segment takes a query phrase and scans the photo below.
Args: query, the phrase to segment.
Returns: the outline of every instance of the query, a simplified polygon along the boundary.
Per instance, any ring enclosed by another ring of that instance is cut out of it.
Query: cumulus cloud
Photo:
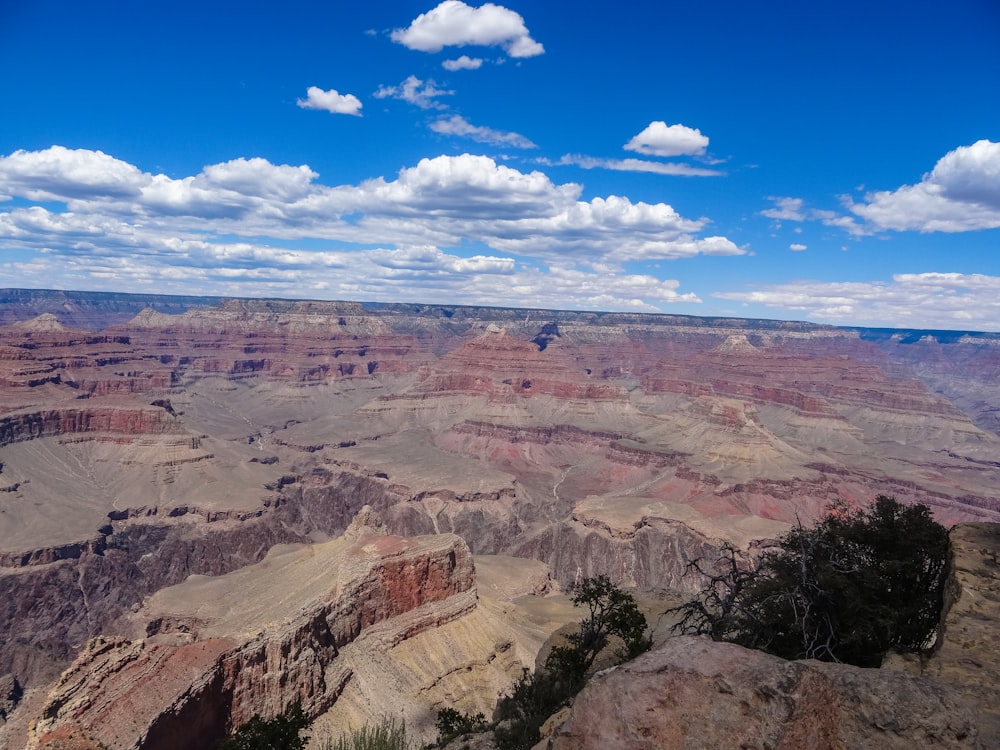
[[[453,91],[438,88],[434,80],[423,81],[412,74],[397,86],[382,86],[373,94],[377,98],[393,98],[408,102],[423,109],[446,109],[445,105],[436,101],[437,97],[452,95]]]
[[[663,121],[653,121],[647,127],[625,144],[624,149],[647,155],[665,157],[684,155],[699,155],[704,154],[710,140],[698,130],[679,124],[669,126]]]
[[[413,50],[435,53],[447,46],[501,46],[511,57],[520,58],[536,56],[544,53],[544,46],[532,39],[521,15],[505,7],[489,3],[477,8],[468,5],[460,0],[445,0],[435,8],[416,17],[407,28],[391,31],[391,40]]]
[[[586,169],[605,169],[617,171],[638,172],[680,176],[719,176],[725,174],[720,171],[706,168],[696,167],[684,163],[658,162],[633,158],[621,159],[607,159],[575,154],[569,154],[562,156],[557,162],[542,162],[551,164],[566,165],[571,164]]]
[[[801,222],[807,220],[807,215],[803,212],[804,204],[804,200],[800,198],[786,197],[772,197],[768,198],[775,203],[775,207],[763,210],[760,212],[763,216],[777,220],[785,220]]]
[[[499,131],[483,126],[474,126],[459,115],[454,115],[450,117],[440,119],[430,124],[430,129],[440,134],[465,137],[477,142],[500,146],[508,146],[521,149],[530,149],[538,147],[527,138],[517,133]]]
[[[927,329],[974,330],[1000,331],[1000,277],[976,274],[930,272],[914,274],[895,274],[890,281],[852,282],[831,282],[809,281],[765,286],[752,291],[719,293],[715,297],[762,305],[786,312],[792,312],[817,321],[841,324]]]
[[[456,273],[497,274],[512,274],[516,265],[514,260],[510,258],[479,255],[467,258],[450,255],[433,246],[405,246],[395,249],[381,249],[370,252],[370,257],[375,264],[394,271],[425,273],[436,273],[443,271]]]
[[[903,186],[895,190],[870,192],[859,203],[844,195],[839,199],[846,212],[806,207],[804,199],[789,197],[771,197],[775,207],[760,211],[763,216],[781,221],[818,221],[827,226],[839,228],[853,236],[868,235],[886,231],[957,232],[1000,228],[1000,143],[981,140],[969,146],[959,147],[942,157],[931,172],[925,175],[919,183]]]
[[[582,188],[573,182],[557,186],[541,171],[526,173],[497,163],[487,156],[463,154],[421,159],[416,166],[402,169],[393,181],[378,178],[366,181],[353,190],[349,188],[338,189],[338,198],[350,197],[352,203],[345,202],[340,210],[363,211],[370,217],[414,217],[425,225],[454,231],[457,238],[475,226],[474,233],[492,234],[501,223],[527,221],[557,213],[575,202]]]
[[[596,262],[605,261],[615,263],[642,260],[670,260],[705,255],[728,256],[746,254],[746,249],[721,236],[697,238],[696,234],[705,228],[708,221],[684,219],[668,204],[634,203],[624,197],[611,196],[584,202],[578,201],[555,214],[531,219],[526,218],[501,227],[502,231],[490,241],[494,247],[510,252],[554,260],[569,257]],[[593,243],[598,237],[601,250]]]
[[[46,286],[188,293],[410,299],[441,297],[478,303],[546,305],[569,308],[650,309],[677,302],[698,302],[696,295],[680,291],[678,282],[624,271],[625,262],[713,255],[738,255],[746,252],[725,237],[706,234],[707,218],[686,219],[665,203],[634,202],[618,195],[581,200],[582,185],[554,182],[543,171],[522,171],[475,154],[426,158],[390,177],[376,177],[354,184],[326,186],[308,165],[281,165],[259,158],[242,158],[207,166],[194,175],[177,178],[147,172],[102,153],[55,148],[0,156],[0,194],[15,199],[0,207],[0,286]]]
[[[794,243],[789,246],[790,250],[798,252],[807,250],[807,245],[799,243]]]
[[[99,151],[80,149],[73,150],[56,145],[47,149],[32,152],[20,150],[0,159],[0,199],[8,199],[16,195],[32,200],[52,200],[61,201],[84,196],[94,200],[135,198],[151,178],[136,167]]]
[[[340,94],[336,89],[324,90],[315,86],[310,86],[307,90],[307,99],[297,99],[297,106],[304,109],[324,110],[331,113],[361,116],[362,103],[354,94]]]
[[[969,146],[959,147],[942,157],[931,172],[915,185],[906,185],[895,190],[869,193],[862,203],[850,205],[852,211],[879,229],[901,231],[914,230],[922,232],[962,232],[1000,227],[1000,143],[981,140]]]
[[[468,70],[474,70],[479,69],[482,65],[484,61],[480,58],[471,58],[466,55],[462,55],[455,59],[449,59],[442,62],[442,67],[449,71]]]
[[[195,181],[203,184],[207,189],[220,188],[240,195],[288,201],[305,197],[313,188],[312,183],[319,175],[307,165],[296,166],[282,165],[274,165],[265,159],[258,157],[249,159],[241,158],[205,167]]]

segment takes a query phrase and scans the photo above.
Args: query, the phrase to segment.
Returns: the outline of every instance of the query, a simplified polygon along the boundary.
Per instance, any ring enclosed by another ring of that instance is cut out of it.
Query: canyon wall
[[[820,516],[831,503],[858,506],[881,494],[928,505],[942,523],[1000,521],[1000,392],[1000,335],[870,331],[774,321],[443,306],[177,298],[6,290],[0,296],[0,434],[0,677],[29,691],[42,689],[96,636],[118,645],[135,642],[129,619],[148,597],[193,575],[220,576],[260,562],[277,543],[322,543],[340,536],[364,504],[376,509],[393,535],[455,534],[476,554],[513,555],[543,564],[559,585],[600,572],[629,587],[692,590],[688,561],[711,556],[726,541],[743,550]],[[208,659],[208,644],[190,651]]]
[[[297,701],[311,718],[329,709],[353,676],[349,658],[339,658],[348,646],[357,641],[359,649],[389,649],[408,638],[466,615],[476,607],[473,565],[468,549],[457,537],[443,535],[410,540],[384,535],[363,519],[338,540],[278,554],[239,575],[189,583],[162,591],[134,620],[142,638],[94,638],[54,686],[29,735],[28,748],[44,747],[56,738],[73,733],[114,748],[208,748],[255,713],[273,716]],[[272,599],[284,605],[276,610]]]

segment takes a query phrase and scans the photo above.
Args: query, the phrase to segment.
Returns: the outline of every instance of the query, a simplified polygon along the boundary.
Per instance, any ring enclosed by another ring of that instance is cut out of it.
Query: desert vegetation
[[[539,730],[544,721],[573,698],[583,687],[596,659],[610,650],[614,663],[627,661],[649,649],[652,644],[644,615],[640,612],[632,595],[615,586],[606,575],[583,579],[570,586],[571,599],[575,607],[585,607],[589,613],[580,621],[578,630],[567,635],[564,643],[552,647],[542,668],[532,673],[527,670],[498,700],[491,724],[482,713],[467,714],[450,707],[438,711],[435,725],[438,731],[437,741],[426,747],[443,747],[458,736],[493,729],[499,750],[517,750],[533,746],[539,740]],[[219,750],[303,750],[308,738],[302,734],[311,723],[297,703],[270,721],[255,716],[219,745]],[[343,733],[339,738],[320,741],[321,750],[409,750],[413,745],[407,738],[405,725],[390,718],[384,718],[378,723]]]
[[[926,505],[904,506],[893,498],[880,495],[868,509],[852,510],[837,505],[814,527],[797,526],[779,540],[777,548],[764,553],[753,568],[744,564],[734,547],[725,546],[719,559],[710,564],[695,559],[690,566],[709,581],[697,596],[671,611],[682,616],[674,631],[706,635],[791,659],[809,658],[877,668],[889,650],[914,652],[927,648],[940,619],[948,544],[947,531],[933,519]]]
[[[312,722],[303,711],[300,704],[296,703],[287,708],[284,712],[269,720],[263,719],[260,715],[256,715],[242,725],[228,738],[219,744],[218,750],[304,750],[308,738],[302,734]]]
[[[336,740],[327,740],[319,745],[320,750],[412,750],[417,746],[407,738],[405,723],[392,718],[384,718],[373,724],[366,724],[359,729],[344,733]]]
[[[583,687],[596,658],[610,646],[616,644],[615,659],[619,664],[634,657],[651,647],[645,618],[639,610],[632,595],[616,587],[607,576],[602,575],[573,584],[570,589],[574,606],[587,607],[589,614],[580,623],[579,630],[569,635],[566,644],[553,646],[542,668],[531,674],[526,670],[518,681],[498,701],[494,716],[496,722],[494,732],[498,747],[502,750],[518,750],[531,747],[540,739],[539,728],[552,714],[570,701]]]
[[[239,727],[233,735],[218,744],[218,750],[304,750],[310,737],[305,733],[311,723],[298,704],[294,704],[271,720],[264,720],[258,715]],[[408,740],[405,723],[392,718],[383,717],[380,721],[345,732],[335,739],[327,738],[316,743],[319,750],[411,750],[416,746]]]

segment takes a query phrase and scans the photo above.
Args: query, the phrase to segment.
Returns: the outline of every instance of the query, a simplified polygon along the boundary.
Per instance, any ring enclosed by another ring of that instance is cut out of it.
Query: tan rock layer
[[[982,732],[1000,744],[1000,634],[997,624],[1000,619],[1000,524],[974,523],[957,525],[950,533],[951,549],[951,571],[945,595],[945,611],[937,642],[931,656],[926,659],[892,659],[891,667],[934,678],[953,685],[965,693],[969,702],[979,707]]]
[[[29,735],[28,750],[45,747],[48,739],[73,731],[116,750],[126,748],[149,750],[210,747],[217,737],[258,713],[271,717],[298,700],[309,715],[316,716],[331,706],[352,675],[336,665],[341,648],[356,641],[368,648],[387,649],[411,636],[459,617],[476,606],[472,557],[458,537],[433,537],[414,544],[395,537],[363,535],[340,559],[352,572],[348,579],[286,620],[280,619],[254,633],[229,632],[221,635],[206,624],[203,638],[194,619],[160,619],[152,625],[161,634],[152,639],[96,638],[61,677]],[[331,576],[331,585],[343,577],[343,572]]]

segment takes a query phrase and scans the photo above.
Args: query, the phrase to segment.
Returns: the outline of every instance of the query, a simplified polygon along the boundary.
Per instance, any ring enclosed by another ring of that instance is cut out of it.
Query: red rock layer
[[[358,639],[364,640],[366,630],[377,623],[386,623],[369,647],[384,648],[470,611],[475,605],[473,565],[468,549],[456,536],[414,541],[362,533],[355,545],[347,550],[339,564],[357,572],[323,597],[310,602],[285,620],[286,613],[275,611],[272,626],[259,633],[213,634],[200,638],[196,619],[159,619],[150,625],[150,634],[169,642],[168,633],[175,633],[176,644],[118,638],[93,640],[60,679],[29,736],[28,748],[39,748],[70,732],[110,747],[149,750],[210,748],[219,737],[258,714],[271,717],[297,701],[313,717],[331,707],[352,674],[336,669],[340,651]]]

